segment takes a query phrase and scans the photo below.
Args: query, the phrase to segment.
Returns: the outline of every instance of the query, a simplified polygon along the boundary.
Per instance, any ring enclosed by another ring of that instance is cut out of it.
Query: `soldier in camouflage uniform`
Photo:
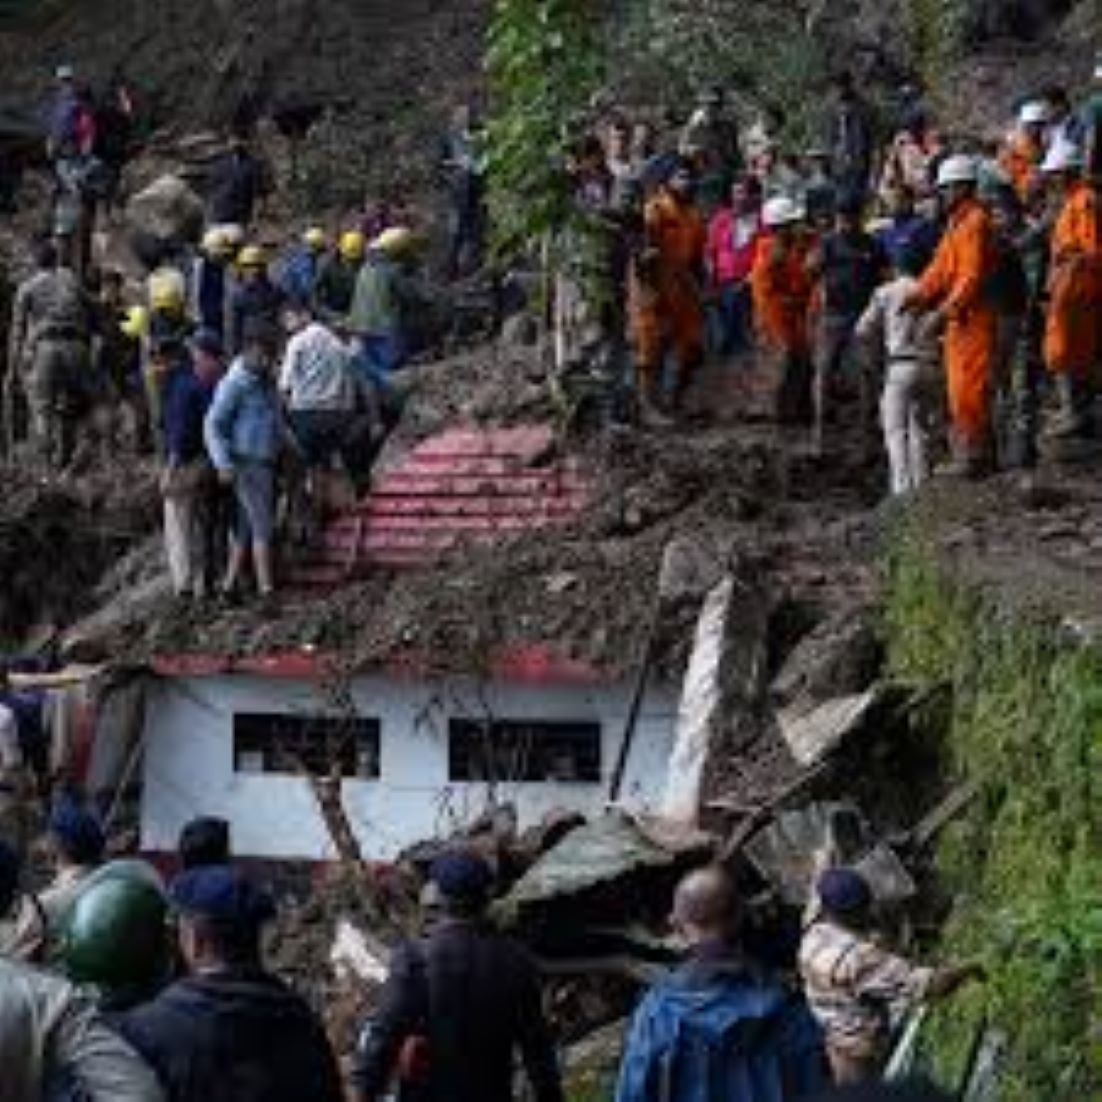
[[[74,271],[60,266],[54,246],[44,243],[38,250],[38,269],[16,292],[11,324],[9,362],[23,373],[30,415],[32,439],[42,460],[54,470],[63,470],[72,456],[80,396],[90,372],[90,340],[92,324],[90,305]]]
[[[799,954],[799,968],[808,1004],[822,1030],[835,1082],[841,1086],[876,1079],[889,1055],[892,1036],[908,1012],[918,1004],[947,997],[969,980],[982,978],[984,972],[973,964],[937,968],[920,966],[884,947],[873,926],[873,896],[867,881],[854,869],[837,867],[825,870],[818,879]]]

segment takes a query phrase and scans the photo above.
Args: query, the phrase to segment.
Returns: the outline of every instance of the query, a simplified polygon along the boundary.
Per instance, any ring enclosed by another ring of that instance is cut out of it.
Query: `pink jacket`
[[[760,215],[753,215],[751,230],[743,240],[736,241],[736,232],[739,220],[731,208],[722,208],[713,217],[709,227],[706,257],[708,269],[715,284],[723,285],[747,280],[750,275],[762,229]]]

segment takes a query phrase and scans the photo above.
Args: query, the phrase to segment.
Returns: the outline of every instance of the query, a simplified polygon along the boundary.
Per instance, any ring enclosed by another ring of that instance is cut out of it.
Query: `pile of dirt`
[[[303,650],[334,657],[342,669],[353,671],[411,657],[431,671],[471,673],[486,669],[503,649],[540,644],[617,676],[634,669],[644,646],[668,544],[686,539],[715,561],[709,582],[690,579],[660,621],[660,666],[673,677],[680,677],[703,590],[735,557],[760,565],[778,604],[808,623],[871,592],[875,526],[866,510],[881,496],[880,473],[865,461],[856,440],[841,441],[826,463],[808,455],[801,436],[787,437],[771,427],[745,422],[659,433],[618,432],[560,439],[558,449],[578,455],[594,485],[591,505],[577,522],[486,546],[462,545],[428,568],[389,571],[327,591],[287,593],[276,616],[253,609],[175,608],[160,593],[135,602],[137,576],[160,569],[151,553],[139,555],[135,571],[124,572],[106,602],[127,607],[94,630],[79,631],[81,658],[141,662],[169,653],[215,653],[232,658]],[[394,459],[443,425],[508,421],[508,413],[549,414],[547,399],[526,373],[524,358],[487,350],[425,368],[388,453]]]
[[[137,542],[147,536],[159,519],[156,481],[152,471],[137,465],[128,471],[102,472],[75,482],[29,479],[25,468],[4,470],[8,491],[0,501],[0,572],[6,581],[0,599],[0,637],[7,647],[17,648],[36,630],[65,626],[92,606],[99,579]]]
[[[1078,635],[1102,638],[1102,606],[1097,581],[1102,568],[1102,493],[1098,476],[1102,455],[1088,454],[1076,463],[1048,464],[1029,476],[1007,473],[979,484],[934,483],[907,522],[918,536],[934,542],[947,569],[958,571],[973,588],[990,596],[993,606],[1005,609],[1010,616],[1027,620],[1058,620]]]

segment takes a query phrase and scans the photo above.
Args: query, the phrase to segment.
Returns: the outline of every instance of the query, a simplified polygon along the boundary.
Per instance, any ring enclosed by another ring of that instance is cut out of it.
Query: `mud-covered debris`
[[[677,850],[664,847],[633,818],[619,811],[611,811],[569,833],[528,870],[502,903],[503,911],[511,914],[544,904],[580,896],[596,888],[615,883],[647,870],[670,869],[682,856]]]
[[[849,607],[828,616],[798,643],[786,658],[771,687],[771,696],[780,707],[799,704],[804,708],[831,699],[863,693],[877,677],[882,661],[882,645],[877,636],[874,618],[869,609]]]
[[[859,809],[848,801],[812,803],[802,808],[781,812],[747,843],[745,852],[755,867],[788,905],[799,909],[807,903],[813,881],[824,860],[854,867],[866,877],[877,901],[895,903],[913,896],[916,889],[913,881],[897,855],[873,833]]]

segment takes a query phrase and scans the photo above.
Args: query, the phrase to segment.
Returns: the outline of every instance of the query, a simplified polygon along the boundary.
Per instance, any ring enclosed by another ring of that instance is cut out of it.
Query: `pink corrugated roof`
[[[576,457],[555,458],[553,432],[546,424],[505,429],[451,429],[423,442],[401,463],[383,474],[362,504],[338,517],[328,528],[314,557],[295,571],[296,583],[323,587],[359,578],[378,568],[396,569],[424,566],[461,543],[489,544],[524,532],[568,523],[585,510],[592,486]]]

